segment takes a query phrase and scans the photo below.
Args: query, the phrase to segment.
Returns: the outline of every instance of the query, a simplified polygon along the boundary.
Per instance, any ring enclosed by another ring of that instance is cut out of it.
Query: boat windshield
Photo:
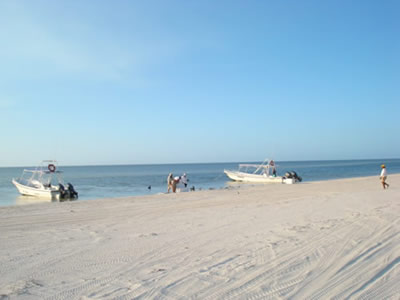
[[[27,170],[27,169],[23,171],[22,175],[19,179],[19,183],[30,186],[35,185],[33,186],[41,185],[48,186],[53,185],[57,185],[61,182],[63,185],[63,181],[60,175],[61,173],[60,171],[50,172],[51,171],[35,170]]]

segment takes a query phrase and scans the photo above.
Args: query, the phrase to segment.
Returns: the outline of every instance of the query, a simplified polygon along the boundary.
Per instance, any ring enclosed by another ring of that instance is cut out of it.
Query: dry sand
[[[383,190],[377,177],[372,177],[288,185],[234,186],[228,190],[221,190],[127,198],[40,204],[0,208],[0,299],[245,299],[400,299],[400,175],[391,175],[388,179],[391,189]]]

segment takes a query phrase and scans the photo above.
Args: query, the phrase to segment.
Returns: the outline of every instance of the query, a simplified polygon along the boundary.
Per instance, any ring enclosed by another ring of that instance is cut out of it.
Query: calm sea
[[[103,166],[71,166],[59,167],[63,170],[65,183],[71,182],[79,194],[79,201],[86,200],[93,200],[101,198],[156,194],[166,192],[166,181],[169,171],[177,176],[187,173],[189,180],[189,186],[195,186],[196,190],[207,189],[217,189],[226,187],[229,181],[223,172],[224,169],[237,169],[239,163],[202,163],[200,164],[173,164],[151,165],[125,165]],[[400,159],[379,159],[375,160],[352,160],[330,161],[308,161],[276,162],[278,166],[278,175],[284,175],[286,171],[295,171],[306,181],[311,181],[379,175],[380,171],[380,166],[383,162],[387,166],[388,174],[400,173]],[[38,200],[20,196],[10,180],[20,176],[24,168],[18,167],[0,168],[0,206],[17,205],[37,202]],[[245,162],[249,163],[261,163],[259,162]]]

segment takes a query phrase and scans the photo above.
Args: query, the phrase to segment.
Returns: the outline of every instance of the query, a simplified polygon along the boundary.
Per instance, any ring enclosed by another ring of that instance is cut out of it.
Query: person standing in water
[[[184,186],[186,189],[188,182],[187,175],[185,172],[181,177],[180,181]]]
[[[387,176],[387,173],[385,165],[381,165],[381,166],[382,171],[381,169],[380,179],[384,190],[385,189],[389,187],[389,185],[388,183],[386,183]]]
[[[170,172],[167,178],[167,193],[169,193],[172,188],[173,190],[172,184],[173,186],[173,174],[171,173]]]

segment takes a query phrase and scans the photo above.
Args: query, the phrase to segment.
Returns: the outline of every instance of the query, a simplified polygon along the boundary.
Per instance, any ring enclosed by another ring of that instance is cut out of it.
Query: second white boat
[[[290,175],[285,177],[277,176],[276,166],[275,161],[266,159],[262,164],[239,164],[239,168],[237,171],[229,170],[224,170],[224,173],[231,179],[235,181],[254,183],[281,183],[292,184],[302,180],[297,175],[295,172],[292,172],[297,176],[292,176],[291,173],[287,173]]]

